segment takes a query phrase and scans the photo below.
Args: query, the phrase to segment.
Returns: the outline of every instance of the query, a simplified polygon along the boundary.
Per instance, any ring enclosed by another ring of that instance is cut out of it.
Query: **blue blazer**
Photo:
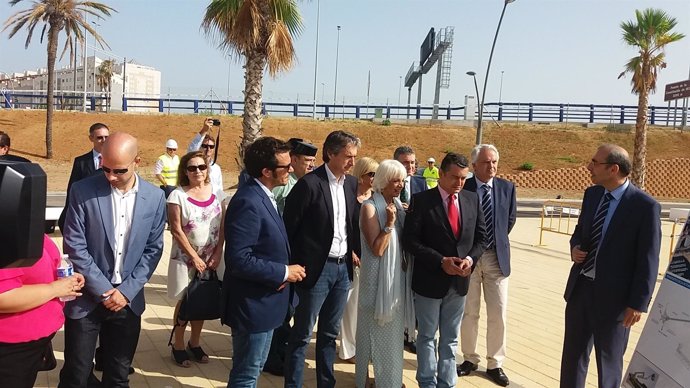
[[[660,205],[651,196],[630,184],[623,194],[600,243],[596,264],[596,275],[593,283],[597,297],[592,302],[595,313],[601,317],[621,319],[627,306],[636,310],[646,312],[655,286],[658,272],[661,234],[660,213]],[[580,217],[570,241],[571,249],[579,244],[584,249],[588,248],[590,238],[592,221],[605,190],[602,186],[592,186],[585,191]],[[569,300],[578,281],[588,281],[579,276],[583,264],[573,264],[565,291],[565,301]]]
[[[512,229],[516,221],[516,190],[514,184],[504,179],[494,177],[492,188],[492,196],[494,204],[494,236],[496,245],[495,248],[499,266],[505,278],[511,274],[510,258],[510,244],[508,236]],[[466,181],[463,189],[472,192],[477,192],[477,179],[475,177]],[[479,196],[483,195],[483,191],[477,195]]]
[[[225,224],[225,258],[226,270],[224,275],[221,321],[235,330],[247,333],[266,332],[281,325],[287,313],[289,301],[289,287],[281,287],[285,276],[286,266],[289,262],[290,250],[287,235],[283,221],[267,195],[255,180],[251,178],[233,196],[226,213]]]
[[[417,175],[412,175],[410,178],[410,188],[411,194],[410,196],[420,192],[428,190],[429,188],[426,182],[426,179],[421,176]]]
[[[68,254],[76,272],[81,273],[85,278],[84,295],[65,305],[65,315],[73,319],[83,318],[101,303],[101,295],[112,288],[111,280],[114,269],[114,260],[113,247],[115,242],[111,190],[111,186],[103,174],[99,174],[81,180],[73,184],[69,194],[69,201],[63,234],[63,251]],[[123,264],[122,283],[116,287],[130,302],[129,307],[139,317],[145,309],[144,286],[150,279],[161,257],[163,249],[163,234],[166,218],[165,198],[161,190],[137,176],[139,187],[136,197],[132,224]]]

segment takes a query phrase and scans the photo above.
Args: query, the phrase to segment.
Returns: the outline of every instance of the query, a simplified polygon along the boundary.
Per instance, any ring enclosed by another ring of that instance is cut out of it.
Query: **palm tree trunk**
[[[245,75],[245,92],[243,122],[243,133],[240,151],[240,161],[242,161],[244,156],[244,151],[248,145],[254,142],[257,138],[261,136],[262,130],[261,126],[263,118],[262,111],[262,87],[263,75],[266,64],[266,54],[258,52],[251,52],[246,54]]]
[[[54,89],[55,67],[58,38],[59,29],[55,25],[51,23],[48,32],[47,59],[48,76],[47,97],[46,130],[46,159],[53,159],[52,138],[52,129],[54,105]]]
[[[646,167],[647,126],[648,88],[643,88],[639,94],[634,145],[633,164],[631,175],[632,183],[643,190],[645,189]]]

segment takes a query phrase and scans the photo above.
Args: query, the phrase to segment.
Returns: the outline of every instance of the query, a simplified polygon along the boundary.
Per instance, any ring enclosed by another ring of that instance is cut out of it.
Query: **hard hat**
[[[429,157],[431,158],[428,158],[427,162],[430,163],[435,163],[435,159],[433,157]]]
[[[168,139],[166,143],[166,148],[175,149],[179,148],[178,147],[178,145],[176,141],[172,139]]]

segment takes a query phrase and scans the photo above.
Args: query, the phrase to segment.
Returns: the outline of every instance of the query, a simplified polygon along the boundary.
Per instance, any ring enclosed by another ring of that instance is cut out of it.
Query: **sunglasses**
[[[371,171],[373,172],[369,172],[364,175],[366,175],[370,177],[370,178],[374,178],[375,176],[375,172]]]
[[[167,148],[168,151],[175,151],[178,149],[174,148]]]
[[[97,136],[94,138],[98,141],[103,141],[108,140],[106,139],[110,136]]]
[[[288,169],[288,170],[292,167],[291,164],[286,164],[288,165],[276,165],[274,168],[274,170],[279,169]]]
[[[129,170],[128,168],[120,169],[112,169],[105,166],[101,166],[101,168],[105,173],[110,174],[118,175],[122,175],[126,174]]]
[[[186,166],[186,170],[189,172],[203,171],[204,171],[207,169],[207,165],[206,164],[203,164],[199,165],[190,165]]]
[[[203,144],[202,143],[201,148],[208,149],[214,149],[215,147],[215,145],[209,144]]]

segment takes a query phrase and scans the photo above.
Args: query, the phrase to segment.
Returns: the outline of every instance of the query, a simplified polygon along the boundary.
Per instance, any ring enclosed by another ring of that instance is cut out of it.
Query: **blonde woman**
[[[353,268],[353,280],[351,288],[349,292],[346,306],[343,315],[341,326],[341,339],[339,353],[339,357],[343,360],[353,363],[355,362],[356,346],[357,310],[359,282],[359,267]],[[353,168],[352,175],[358,178],[357,195],[358,208],[353,211],[358,219],[360,211],[361,204],[370,198],[372,193],[372,185],[374,180],[375,172],[378,167],[378,162],[371,158],[367,157],[363,157],[356,162]],[[359,241],[360,236],[357,234],[355,246],[357,257],[361,256],[361,244]]]

